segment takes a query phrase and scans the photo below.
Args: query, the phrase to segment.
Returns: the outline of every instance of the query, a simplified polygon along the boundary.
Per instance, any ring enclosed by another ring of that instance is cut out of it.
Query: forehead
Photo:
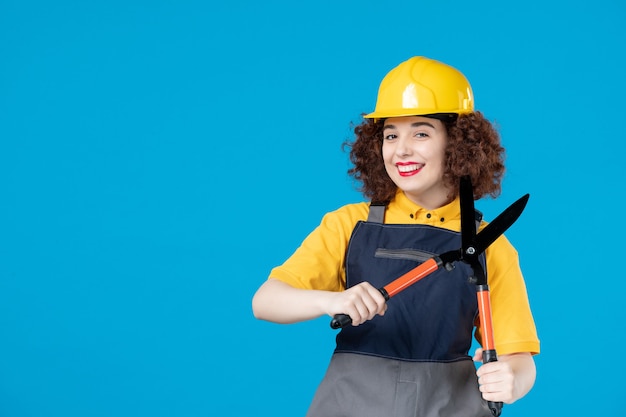
[[[437,130],[443,129],[444,127],[443,123],[439,120],[434,118],[430,118],[422,116],[405,116],[401,117],[388,118],[384,120],[384,129],[392,128],[396,128],[400,129],[405,128],[418,127],[423,126],[430,127]]]

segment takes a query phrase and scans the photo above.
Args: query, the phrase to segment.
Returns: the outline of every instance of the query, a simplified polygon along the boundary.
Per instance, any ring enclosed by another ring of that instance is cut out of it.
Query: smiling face
[[[386,171],[392,180],[407,196],[410,200],[427,209],[432,209],[440,207],[448,203],[450,190],[445,186],[443,181],[445,149],[448,140],[446,128],[440,120],[418,116],[387,118],[384,123],[382,153]]]

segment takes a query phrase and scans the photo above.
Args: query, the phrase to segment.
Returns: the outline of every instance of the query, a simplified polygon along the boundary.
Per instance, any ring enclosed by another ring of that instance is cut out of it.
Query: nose
[[[410,143],[409,138],[401,134],[396,142],[396,150],[395,148],[396,155],[401,156],[405,156],[410,155],[411,151]]]

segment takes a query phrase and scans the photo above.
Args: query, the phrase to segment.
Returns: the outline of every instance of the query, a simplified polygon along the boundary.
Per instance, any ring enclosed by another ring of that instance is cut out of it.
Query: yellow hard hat
[[[387,74],[380,84],[375,111],[363,117],[368,118],[381,118],[448,113],[460,114],[471,113],[474,109],[474,103],[472,90],[468,81],[460,71],[444,63],[424,57],[418,56],[401,63]]]

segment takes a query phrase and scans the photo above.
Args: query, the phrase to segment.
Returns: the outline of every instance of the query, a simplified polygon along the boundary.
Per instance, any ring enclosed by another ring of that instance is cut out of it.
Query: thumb
[[[481,348],[477,348],[475,352],[473,357],[473,361],[478,362],[482,362],[483,359],[482,358],[483,349]]]

